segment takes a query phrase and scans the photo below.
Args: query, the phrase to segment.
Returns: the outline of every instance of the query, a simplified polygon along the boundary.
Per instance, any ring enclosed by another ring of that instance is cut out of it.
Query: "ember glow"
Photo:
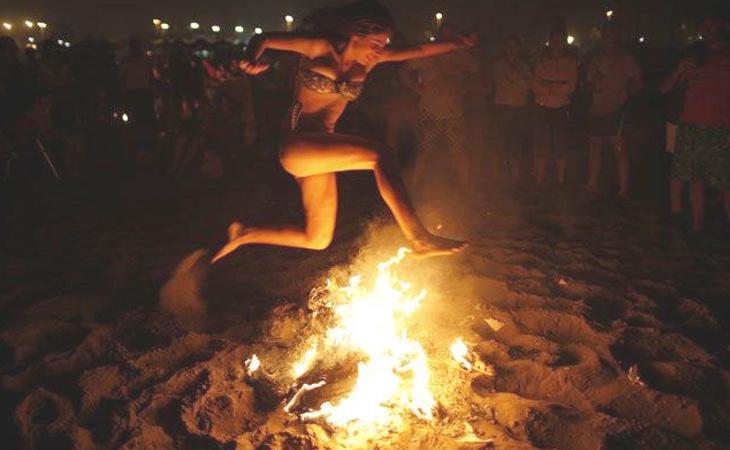
[[[454,342],[450,347],[450,351],[453,358],[456,361],[466,370],[472,370],[472,365],[470,361],[466,358],[468,354],[468,348],[464,342],[461,338],[457,338]]]
[[[407,331],[408,322],[427,295],[426,290],[417,290],[394,275],[393,270],[406,256],[409,250],[402,247],[394,257],[378,265],[377,274],[372,285],[366,285],[360,276],[352,277],[348,285],[339,287],[330,281],[327,287],[327,304],[333,314],[333,325],[320,337],[310,341],[307,349],[292,369],[295,378],[302,378],[319,360],[346,353],[361,355],[356,383],[350,392],[340,398],[322,403],[317,410],[301,413],[303,421],[322,420],[346,432],[351,443],[360,442],[400,428],[406,416],[413,416],[430,421],[436,403],[429,387],[429,370],[426,353],[420,343],[409,338]]]

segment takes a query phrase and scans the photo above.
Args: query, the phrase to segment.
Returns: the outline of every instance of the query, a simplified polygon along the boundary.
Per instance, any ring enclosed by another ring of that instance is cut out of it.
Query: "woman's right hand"
[[[242,71],[250,75],[257,75],[269,69],[270,65],[258,62],[254,62],[247,60],[241,60],[238,65],[238,68]]]

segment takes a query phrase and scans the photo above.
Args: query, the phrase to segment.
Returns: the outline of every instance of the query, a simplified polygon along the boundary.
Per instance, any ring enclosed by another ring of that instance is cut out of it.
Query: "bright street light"
[[[7,30],[12,30],[13,26],[13,25],[7,22],[3,22],[2,26]]]
[[[167,23],[162,23],[160,26],[161,29],[164,30],[168,30],[170,29],[170,25]]]
[[[286,15],[284,18],[286,26],[286,31],[290,32],[291,31],[293,30],[294,22],[294,17],[291,15]]]
[[[244,31],[244,27],[240,25],[238,25],[234,27],[234,31],[237,33],[243,33]]]
[[[257,27],[254,29],[254,33],[257,34],[261,34],[263,33],[263,29],[261,27]]]
[[[613,10],[610,10],[606,11],[606,17],[610,20],[612,17],[614,13],[614,11]]]
[[[47,28],[47,24],[44,22],[37,22],[37,26],[41,29],[45,29]]]
[[[29,28],[33,28],[35,26],[34,22],[30,21],[31,20],[27,20],[23,23]]]
[[[195,22],[191,22],[189,25],[190,28],[194,30],[196,30],[200,28],[200,27],[199,23]]]
[[[575,42],[575,37],[571,35],[568,35],[567,38],[567,42],[570,46],[571,45]]]
[[[161,19],[156,18],[152,20],[153,25],[156,26],[160,26],[162,22]]]
[[[439,12],[435,14],[435,16],[436,20],[440,21],[443,20],[443,13]]]
[[[217,33],[221,31],[221,27],[217,25],[213,25],[212,27],[211,25],[211,30],[215,33]]]

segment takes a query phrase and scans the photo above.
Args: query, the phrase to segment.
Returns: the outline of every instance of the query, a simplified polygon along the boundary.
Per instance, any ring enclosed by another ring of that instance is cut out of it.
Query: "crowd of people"
[[[465,47],[427,57],[397,59],[374,70],[363,95],[354,96],[336,130],[383,141],[393,150],[411,189],[431,182],[434,167],[450,166],[451,187],[461,200],[490,183],[508,187],[561,190],[576,184],[589,200],[605,196],[604,157],[607,149],[615,158],[616,197],[622,201],[632,196],[632,181],[640,176],[632,165],[632,145],[625,135],[636,115],[631,112],[648,91],[661,99],[664,106],[653,120],[666,126],[666,150],[673,155],[669,183],[671,217],[685,217],[684,192],[688,185],[691,229],[704,230],[707,188],[719,199],[730,224],[730,52],[727,15],[713,10],[701,20],[701,42],[676,52],[674,69],[650,80],[644,75],[646,64],[623,44],[619,17],[604,23],[596,49],[586,54],[568,43],[567,25],[561,17],[548,20],[548,41],[531,50],[518,35],[507,36],[494,54]],[[49,152],[50,161],[62,179],[71,179],[121,166],[127,171],[155,168],[176,179],[219,178],[235,174],[256,158],[273,158],[283,138],[282,123],[292,120],[291,99],[303,81],[314,87],[323,80],[301,79],[302,56],[273,49],[262,56],[269,70],[259,72],[239,63],[246,58],[246,45],[226,42],[143,41],[132,37],[122,47],[103,40],[86,39],[68,48],[51,39],[23,52],[11,37],[0,37],[0,161],[5,182],[20,177],[20,165],[5,166],[15,153],[40,141]],[[464,38],[454,25],[442,23],[435,42],[454,42]],[[388,48],[408,48],[405,36],[396,33],[388,35]],[[586,164],[583,170],[576,170],[572,160]]]

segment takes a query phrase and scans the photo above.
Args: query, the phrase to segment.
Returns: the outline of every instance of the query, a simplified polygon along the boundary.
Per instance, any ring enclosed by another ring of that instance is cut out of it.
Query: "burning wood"
[[[461,337],[459,337],[454,341],[450,347],[450,352],[453,359],[458,362],[461,368],[467,371],[474,371],[489,376],[494,376],[494,371],[493,367],[485,364],[472,353],[470,352],[468,347]]]
[[[462,368],[468,371],[471,371],[473,367],[472,363],[468,360],[466,358],[469,352],[468,348],[462,339],[458,337],[450,347],[450,351],[452,356],[455,361],[459,363]]]

